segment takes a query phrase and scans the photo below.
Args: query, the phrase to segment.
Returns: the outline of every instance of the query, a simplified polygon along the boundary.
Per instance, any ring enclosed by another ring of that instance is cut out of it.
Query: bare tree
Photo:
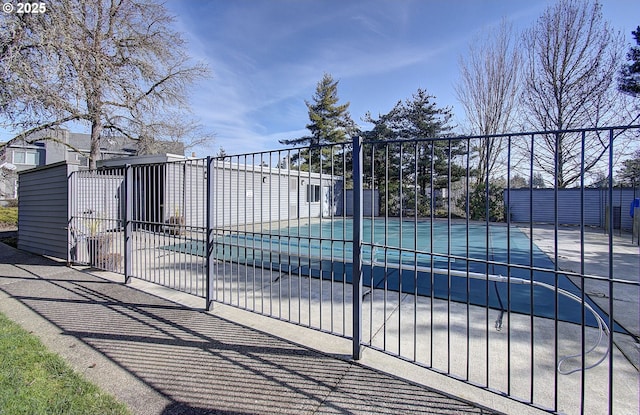
[[[463,106],[473,135],[488,135],[504,133],[512,131],[515,119],[514,115],[520,83],[521,55],[513,35],[512,26],[503,20],[501,25],[495,30],[476,39],[470,46],[466,57],[460,57],[460,81],[455,87],[457,97]],[[504,144],[501,138],[482,138],[474,141],[475,151],[478,156],[475,173],[477,184],[483,183],[492,172],[502,152]]]
[[[167,122],[167,112],[188,110],[187,90],[192,83],[208,75],[208,70],[204,65],[191,63],[185,52],[185,42],[181,35],[171,29],[173,19],[162,5],[150,0],[62,0],[48,3],[46,12],[38,14],[3,14],[0,18],[0,80],[2,117],[5,126],[24,131],[15,139],[23,139],[36,132],[78,121],[88,126],[91,132],[90,164],[93,168],[100,154],[100,140],[103,133],[119,134],[135,139],[146,137],[160,138],[173,135],[193,122],[187,117],[172,117],[171,122]]]
[[[542,140],[535,143],[534,163],[546,173],[555,176],[559,187],[566,187],[578,181],[582,174],[594,168],[609,149],[609,138],[594,133],[587,136],[584,155],[581,149],[581,135],[562,132],[561,130],[621,124],[619,114],[624,113],[619,106],[615,81],[622,52],[622,37],[603,20],[600,3],[590,0],[560,0],[548,7],[532,28],[526,31],[523,38],[526,57],[523,98],[522,103],[525,113],[526,121],[534,130],[557,131],[557,133],[541,135]],[[582,168],[582,156],[584,156],[584,172]]]

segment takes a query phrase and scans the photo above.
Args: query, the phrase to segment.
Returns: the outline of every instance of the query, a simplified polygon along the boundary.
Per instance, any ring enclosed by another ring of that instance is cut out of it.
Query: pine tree
[[[219,159],[225,160],[224,159],[229,156],[228,155],[222,146],[221,147],[220,145],[219,150],[215,157]]]
[[[448,184],[456,181],[464,175],[464,170],[453,162],[453,158],[463,151],[461,143],[457,140],[431,140],[393,144],[388,151],[380,150],[376,152],[375,182],[382,188],[388,185],[390,190],[402,185],[404,189],[403,205],[412,206],[417,203],[421,215],[427,215],[430,209],[431,189],[446,188]],[[389,113],[381,116],[376,121],[367,113],[366,121],[374,124],[374,129],[365,134],[365,138],[374,140],[397,139],[432,139],[443,138],[450,134],[452,113],[450,108],[437,108],[434,96],[430,95],[424,90],[419,90],[404,102],[399,101]],[[394,214],[396,208],[390,201],[389,213]],[[401,171],[394,166],[402,166],[402,183],[399,183]],[[371,167],[365,165],[365,172]]]
[[[623,65],[621,72],[621,76],[619,80],[619,90],[625,93],[636,97],[640,96],[640,26],[638,26],[635,31],[631,31],[636,42],[636,46],[632,46],[627,54],[627,59],[629,63]]]
[[[302,145],[311,147],[311,149],[302,151],[292,157],[292,161],[304,159],[301,168],[319,172],[320,163],[329,164],[331,156],[337,150],[330,145],[343,142],[350,138],[356,130],[355,124],[351,119],[348,110],[350,103],[338,104],[339,100],[337,89],[339,81],[333,79],[331,75],[325,73],[322,80],[317,85],[316,90],[311,102],[304,100],[308,110],[310,123],[305,126],[311,134],[300,138],[288,140],[279,140],[282,145]],[[323,165],[323,170],[327,170],[327,166]]]
[[[623,183],[627,185],[635,185],[640,182],[640,148],[634,153],[633,157],[623,162],[623,167],[620,169],[618,179]]]

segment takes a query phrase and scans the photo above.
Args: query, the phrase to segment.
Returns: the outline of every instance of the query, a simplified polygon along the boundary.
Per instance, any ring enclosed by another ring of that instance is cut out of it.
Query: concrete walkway
[[[428,387],[393,376],[348,359],[349,341],[300,328],[255,315],[219,306],[210,314],[194,307],[202,306],[202,300],[138,281],[126,286],[115,281],[122,276],[82,272],[45,258],[19,251],[0,243],[0,311],[36,335],[53,351],[63,356],[73,368],[129,406],[134,414],[274,414],[492,414],[496,412],[438,392]],[[291,336],[280,336],[278,330],[296,331],[300,342],[291,342]],[[305,343],[315,344],[322,352],[310,348]],[[393,365],[403,367],[395,359]]]

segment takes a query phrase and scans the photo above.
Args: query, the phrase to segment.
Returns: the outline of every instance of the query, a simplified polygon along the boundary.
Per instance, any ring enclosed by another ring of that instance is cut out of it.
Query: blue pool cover
[[[429,222],[416,227],[414,222],[407,222],[407,226],[364,222],[363,285],[378,290],[382,289],[500,309],[581,324],[583,317],[586,325],[596,326],[595,318],[580,304],[548,289],[528,284],[511,284],[457,276],[442,275],[447,269],[539,281],[570,292],[581,298],[580,289],[564,274],[554,272],[554,262],[534,244],[519,229],[494,226],[437,223]],[[288,228],[271,235],[237,232],[231,232],[217,239],[213,253],[215,258],[222,261],[231,261],[288,273],[348,283],[352,282],[352,247],[349,238],[351,223],[334,223],[328,229],[326,224],[317,224],[300,228]],[[165,247],[170,250],[204,256],[205,245],[197,240]],[[585,301],[607,321],[607,315],[585,295]],[[627,332],[616,325],[616,331]],[[440,271],[430,272],[432,266]]]

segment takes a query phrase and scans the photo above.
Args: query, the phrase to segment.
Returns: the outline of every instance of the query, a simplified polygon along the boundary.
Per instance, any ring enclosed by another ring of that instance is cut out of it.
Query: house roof
[[[91,134],[70,132],[64,129],[42,131],[34,134],[30,139],[31,144],[16,144],[11,146],[16,147],[25,147],[31,145],[41,146],[48,141],[40,138],[55,136],[61,141],[66,143],[74,148],[87,153],[90,151],[91,143]],[[102,136],[100,142],[100,149],[104,152],[116,152],[122,155],[127,154],[135,155],[140,153],[140,148],[138,140],[134,140],[123,136]],[[184,144],[176,141],[154,141],[152,146],[146,146],[144,153],[163,154],[167,153],[184,155]]]

